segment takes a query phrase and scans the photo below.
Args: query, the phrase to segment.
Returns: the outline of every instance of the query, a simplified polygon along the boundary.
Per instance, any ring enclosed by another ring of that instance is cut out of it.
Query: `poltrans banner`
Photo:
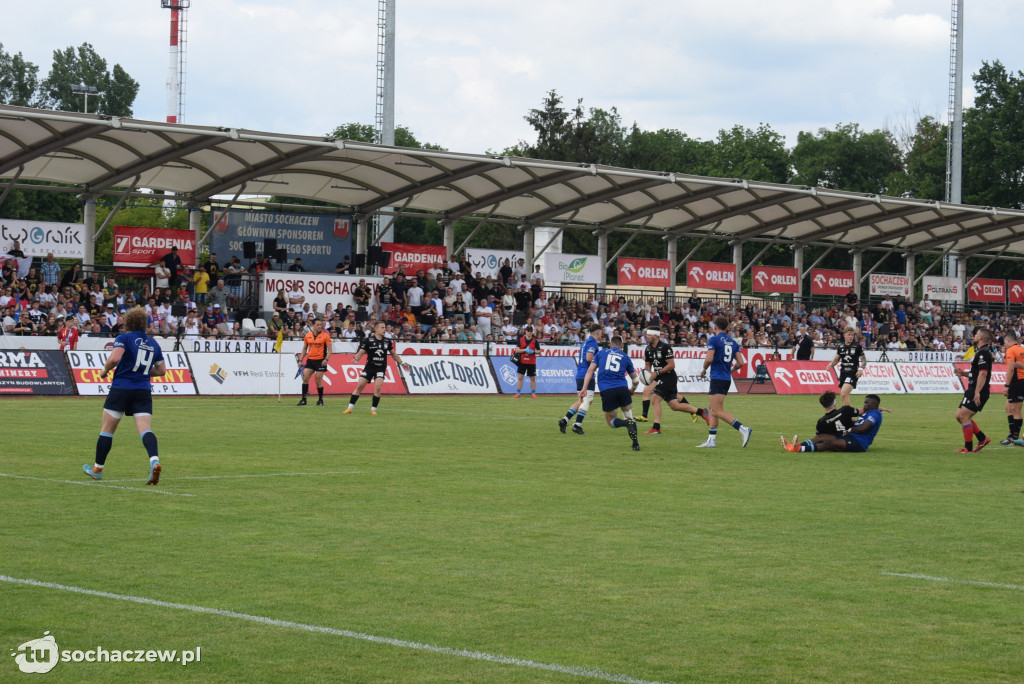
[[[352,253],[352,216],[347,214],[340,215],[308,214],[230,209],[224,218],[217,221],[210,238],[210,251],[217,254],[221,263],[226,263],[234,255],[243,256],[243,242],[256,242],[256,252],[266,253],[264,240],[276,240],[276,248],[287,250],[287,263],[292,264],[297,256],[302,258],[306,271],[334,273],[336,265]],[[276,262],[275,254],[264,254],[270,258]]]
[[[542,394],[565,394],[577,392],[575,382],[576,364],[575,359],[568,357],[537,357],[537,393]],[[507,394],[514,394],[516,390],[517,374],[517,367],[506,357],[491,356],[489,360],[492,365],[502,393]],[[524,378],[523,392],[530,392],[530,378]]]

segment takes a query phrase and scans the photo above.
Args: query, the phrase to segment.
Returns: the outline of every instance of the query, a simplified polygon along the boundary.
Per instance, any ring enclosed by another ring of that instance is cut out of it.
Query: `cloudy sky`
[[[582,97],[585,107],[618,108],[625,123],[647,129],[674,128],[700,139],[714,138],[719,129],[767,123],[795,145],[797,132],[854,121],[866,129],[895,128],[924,114],[946,119],[950,0],[716,0],[578,1],[398,0],[396,123],[410,127],[418,139],[461,152],[499,151],[533,135],[523,118],[553,88],[570,104]],[[188,14],[188,66],[185,122],[319,136],[346,122],[374,122],[378,4],[373,0],[194,0]],[[110,64],[119,63],[142,85],[134,107],[137,119],[165,120],[169,14],[156,0],[14,2],[4,7],[3,47],[39,65],[42,78],[50,68],[53,50],[89,41]],[[1024,42],[1019,39],[1019,6],[1005,0],[966,0],[965,72],[975,73],[983,61],[1001,60],[1011,71],[1024,70]],[[970,78],[966,81],[965,104],[971,101]]]

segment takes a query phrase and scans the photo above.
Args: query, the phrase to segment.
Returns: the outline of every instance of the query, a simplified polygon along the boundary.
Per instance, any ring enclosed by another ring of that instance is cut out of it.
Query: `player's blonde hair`
[[[125,328],[129,331],[146,331],[148,320],[148,314],[144,308],[138,306],[133,308],[125,314]]]
[[[847,333],[851,333],[855,335],[858,333],[857,329],[852,326],[848,326],[843,330],[844,334]]]

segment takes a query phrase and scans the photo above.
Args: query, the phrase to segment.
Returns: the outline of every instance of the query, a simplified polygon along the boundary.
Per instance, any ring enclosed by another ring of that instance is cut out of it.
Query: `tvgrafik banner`
[[[110,391],[113,372],[104,377],[100,375],[109,355],[106,351],[87,352],[75,351],[66,353],[78,394],[83,395],[106,395]],[[196,390],[186,355],[181,352],[164,352],[164,358],[167,371],[163,377],[152,379],[152,391],[154,395],[196,395]]]
[[[227,216],[217,222],[211,233],[210,251],[217,254],[221,263],[226,263],[232,256],[243,257],[243,242],[256,242],[256,252],[262,253],[277,263],[276,257],[265,245],[265,240],[275,240],[277,249],[287,250],[287,264],[293,263],[298,256],[302,258],[303,266],[307,271],[333,273],[337,264],[352,253],[352,215],[307,214],[233,209],[227,212]]]
[[[51,251],[55,258],[65,258],[84,259],[85,254],[83,242],[84,224],[78,223],[61,223],[5,219],[0,219],[0,253],[5,253],[12,248],[14,241],[19,241],[21,249],[27,257],[46,257]]]
[[[562,394],[573,393],[577,392],[575,383],[576,363],[572,358],[560,357],[537,357],[537,392],[541,394]],[[506,357],[500,357],[495,356],[489,358],[502,393],[507,394],[512,394],[516,393],[517,367]],[[530,380],[527,376],[524,380],[522,392],[530,392]]]
[[[409,394],[496,394],[498,390],[492,374],[490,366],[485,358],[447,357],[427,357],[409,356],[402,359],[412,367],[405,375]]]
[[[520,251],[479,249],[472,248],[466,250],[466,256],[472,268],[473,276],[478,272],[484,277],[490,276],[496,279],[500,276],[500,270],[506,259],[509,259],[509,266],[515,269],[520,259],[525,259],[525,253]]]
[[[74,391],[63,353],[56,351],[13,351],[0,351],[0,396],[7,395],[72,395]]]
[[[558,254],[546,253],[543,274],[546,282],[553,283],[578,284],[603,284],[605,280],[597,255],[565,254]]]
[[[183,265],[190,267],[196,264],[195,234],[191,231],[170,229],[123,226],[115,226],[113,233],[113,265],[124,267],[145,268],[171,252],[172,248],[177,247],[179,257]]]

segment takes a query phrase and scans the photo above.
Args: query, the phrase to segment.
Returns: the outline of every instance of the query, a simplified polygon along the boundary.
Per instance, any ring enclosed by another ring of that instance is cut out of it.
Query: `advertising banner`
[[[563,345],[558,346],[543,346],[537,358],[544,357],[571,357],[575,358],[579,350],[579,345]],[[497,357],[510,356],[515,352],[516,344],[490,344],[489,355]]]
[[[470,248],[466,250],[466,256],[472,268],[474,276],[479,271],[483,277],[491,276],[497,280],[500,269],[504,263],[505,259],[509,259],[509,265],[514,269],[518,263],[518,259],[525,259],[525,252],[519,251],[482,249]]]
[[[185,267],[193,267],[196,263],[195,233],[187,230],[122,226],[115,226],[113,230],[113,265],[122,267],[145,268],[170,252],[173,247],[178,247],[178,255]]]
[[[387,242],[382,242],[381,246],[384,252],[389,252],[391,256],[388,266],[382,269],[382,274],[390,276],[397,272],[399,267],[404,267],[405,276],[414,276],[419,269],[425,271],[434,266],[438,261],[447,262],[447,253],[444,245],[423,245]]]
[[[1024,303],[1024,281],[1018,280],[1010,280],[1008,283],[1008,287],[1009,303],[1014,304]]]
[[[280,377],[281,393],[287,395],[297,395],[301,393],[301,379],[294,378],[297,366],[293,355],[289,354],[282,357],[280,373],[278,369],[278,354],[187,353],[200,395],[272,395],[278,393],[278,378]]]
[[[78,393],[82,395],[105,395],[109,393],[113,372],[105,378],[100,375],[110,352],[105,351],[75,351],[66,353]],[[165,352],[164,356],[167,372],[162,378],[152,378],[152,390],[154,395],[195,395],[196,391],[188,361],[185,354],[181,352]]]
[[[818,269],[811,269],[811,293],[818,295],[846,295],[854,284],[855,275],[854,271]]]
[[[735,264],[691,261],[687,263],[687,286],[691,288],[725,290],[735,290],[737,280]]]
[[[807,361],[769,361],[764,362],[777,394],[783,395],[802,394],[818,394],[830,390],[838,392],[837,383],[837,378],[827,362]]]
[[[618,258],[618,286],[643,286],[668,287],[672,286],[671,262],[667,260],[662,260],[631,258]]]
[[[930,299],[934,300],[959,302],[963,300],[963,286],[959,278],[931,276],[924,276],[922,280],[923,294],[928,294]]]
[[[710,379],[699,379],[703,368],[703,357],[700,358],[677,358],[675,362],[675,368],[677,375],[677,392],[688,396],[693,395],[706,395],[710,388]],[[736,392],[735,380],[730,386],[730,392]],[[642,392],[644,386],[640,384],[637,389],[638,393]],[[644,367],[642,363],[636,367],[638,371]]]
[[[365,366],[365,358],[361,359],[359,363],[353,363],[354,354],[342,353],[331,354],[328,364],[328,370],[324,377],[325,395],[351,395],[355,390],[359,377]],[[399,370],[393,359],[389,355],[387,363],[387,370],[382,389],[382,394],[405,394],[406,392]],[[291,368],[293,379],[298,366],[296,359],[289,362],[287,355],[284,360],[284,368]],[[364,389],[363,395],[373,394],[374,382],[368,382]],[[294,379],[295,384],[301,385],[301,379]],[[286,376],[285,384],[289,383]]]
[[[31,221],[2,218],[0,222],[0,253],[5,253],[13,247],[13,241],[19,241],[21,250],[28,257],[46,257],[51,251],[57,259],[63,258],[84,259],[85,253],[83,244],[84,224]]]
[[[754,292],[772,292],[797,294],[799,290],[799,270],[795,268],[756,266],[752,268],[752,286]]]
[[[269,253],[264,241],[275,240],[277,249],[287,250],[287,264],[293,263],[296,257],[301,257],[306,271],[333,273],[337,264],[352,253],[353,224],[351,215],[329,215],[231,209],[223,219],[219,220],[210,234],[210,251],[217,254],[221,264],[227,263],[231,256],[243,257],[243,242],[256,242],[256,250],[276,262],[275,254]],[[221,212],[215,210],[215,215],[219,216]]]
[[[1004,303],[1006,295],[1006,281],[998,279],[987,279],[977,278],[967,286],[968,292],[968,300],[974,302],[999,303]]]
[[[372,303],[376,304],[376,292],[383,278],[378,276],[368,276],[264,271],[260,277],[260,306],[265,311],[273,312],[273,301],[276,297],[279,289],[283,289],[286,294],[292,290],[300,292],[305,298],[305,303],[316,303],[321,313],[327,303],[344,306],[356,306],[352,293],[361,279],[365,279],[367,285],[372,289],[374,296]]]
[[[605,278],[596,255],[545,253],[544,273],[545,281],[552,283],[585,284],[605,284]]]
[[[990,394],[998,394],[1002,393],[1005,386],[1006,376],[1006,371],[1005,364],[1001,363],[994,363],[992,370],[992,374],[990,382]],[[959,362],[953,365],[958,369],[970,374],[971,366],[971,362]],[[967,389],[969,381],[969,377],[959,377],[957,378],[961,385],[961,392]]]
[[[911,278],[905,275],[879,274],[876,273],[869,276],[870,295],[875,296],[883,296],[887,295],[896,296],[912,297],[912,290],[913,284]]]
[[[496,394],[498,390],[487,359],[483,358],[411,356],[403,359],[411,366],[411,371],[405,373],[409,394]]]
[[[561,357],[538,357],[537,362],[537,393],[542,394],[559,394],[576,393],[575,374],[577,365],[573,359]],[[493,356],[489,358],[502,393],[507,394],[514,394],[517,378],[517,367],[506,357]],[[529,392],[529,378],[525,378],[523,391]]]
[[[954,365],[947,363],[902,363],[898,362],[895,364],[908,393],[918,394],[927,393],[958,393],[964,391],[959,379],[954,372]]]
[[[203,339],[193,340],[181,339],[179,349],[191,353],[199,352],[218,353],[250,353],[265,354],[274,353],[275,339],[256,339],[235,340]]]
[[[38,351],[13,350],[0,352],[0,396],[9,395],[74,395],[73,384],[69,375],[63,353],[58,351]]]
[[[433,356],[484,356],[488,347],[484,344],[458,344],[397,342],[395,346],[400,356],[404,359],[406,355]],[[500,355],[510,355],[512,351],[506,351]],[[492,354],[495,346],[491,346]],[[510,348],[507,344],[503,348]]]
[[[859,380],[857,388],[853,390],[853,394],[863,395],[868,394],[882,394],[905,393],[906,389],[894,363],[875,363],[869,362],[865,368],[863,374]]]

